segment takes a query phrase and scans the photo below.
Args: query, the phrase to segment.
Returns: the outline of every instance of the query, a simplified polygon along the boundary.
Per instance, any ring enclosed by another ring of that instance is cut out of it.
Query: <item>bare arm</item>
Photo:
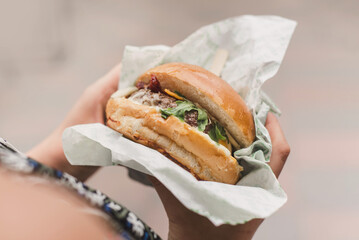
[[[113,92],[117,90],[121,66],[120,64],[115,67],[107,74],[91,85],[85,90],[77,102],[70,111],[62,123],[43,141],[28,152],[27,155],[42,163],[54,168],[67,172],[76,177],[82,181],[86,180],[90,176],[99,168],[97,167],[93,167],[73,166],[68,163],[64,154],[62,146],[62,134],[65,128],[78,124],[95,123],[104,123],[104,114],[107,101]]]

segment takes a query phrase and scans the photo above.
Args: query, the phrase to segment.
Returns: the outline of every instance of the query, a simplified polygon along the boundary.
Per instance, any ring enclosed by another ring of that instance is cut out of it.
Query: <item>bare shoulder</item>
[[[90,213],[92,211],[90,206],[82,199],[73,194],[68,190],[47,180],[36,177],[29,176],[25,176],[5,170],[0,168],[0,224],[0,239],[75,239],[105,239],[110,239],[114,237],[114,233],[103,218]]]

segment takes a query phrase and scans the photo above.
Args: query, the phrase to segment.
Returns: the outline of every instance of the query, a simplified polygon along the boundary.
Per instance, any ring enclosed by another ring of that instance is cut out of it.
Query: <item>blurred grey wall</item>
[[[359,214],[359,161],[356,150],[359,145],[358,79],[359,39],[359,2],[354,0],[333,1],[329,0],[306,1],[294,0],[255,1],[213,0],[182,1],[76,0],[0,0],[0,135],[25,151],[49,134],[60,122],[84,89],[121,60],[122,52],[126,44],[142,46],[157,44],[173,45],[200,27],[228,17],[246,14],[279,15],[299,22],[279,73],[263,87],[283,111],[280,121],[292,148],[292,153],[280,178],[280,182],[289,195],[288,203],[264,223],[254,239],[359,239],[359,230],[356,226]],[[103,169],[87,182],[92,186],[96,187],[130,208],[146,221],[164,238],[167,233],[167,222],[165,213],[154,191],[150,188],[142,186],[128,179],[122,166]]]

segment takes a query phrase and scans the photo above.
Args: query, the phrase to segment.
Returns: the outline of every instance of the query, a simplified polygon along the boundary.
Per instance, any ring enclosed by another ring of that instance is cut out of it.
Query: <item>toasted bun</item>
[[[238,181],[242,168],[232,156],[230,151],[224,147],[212,141],[209,136],[201,132],[184,122],[173,116],[168,117],[166,120],[162,118],[160,113],[156,108],[138,104],[130,100],[120,96],[114,96],[109,101],[106,108],[107,120],[107,125],[132,140],[155,149],[176,161],[199,179],[234,184]]]
[[[212,116],[216,118],[224,128],[226,128],[241,147],[248,147],[254,141],[255,133],[253,118],[245,103],[240,96],[228,83],[209,71],[197,66],[181,63],[168,63],[151,69],[138,78],[137,82],[149,83],[152,75],[154,75],[160,83],[162,89],[166,88],[172,91],[178,91],[191,101],[198,104],[209,112]]]

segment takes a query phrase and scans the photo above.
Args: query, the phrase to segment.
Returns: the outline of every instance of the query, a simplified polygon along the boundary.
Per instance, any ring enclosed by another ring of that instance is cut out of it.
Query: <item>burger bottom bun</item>
[[[162,118],[160,113],[156,108],[138,104],[125,98],[111,98],[108,103],[106,108],[107,120],[107,125],[113,129],[121,133],[126,137],[134,141],[157,150],[179,164],[194,175],[198,179],[234,184],[239,180],[240,173],[243,169],[238,163],[236,159],[232,157],[230,151],[224,147],[212,141],[208,135],[201,132],[184,122],[180,121],[177,117],[171,116],[166,119]]]

